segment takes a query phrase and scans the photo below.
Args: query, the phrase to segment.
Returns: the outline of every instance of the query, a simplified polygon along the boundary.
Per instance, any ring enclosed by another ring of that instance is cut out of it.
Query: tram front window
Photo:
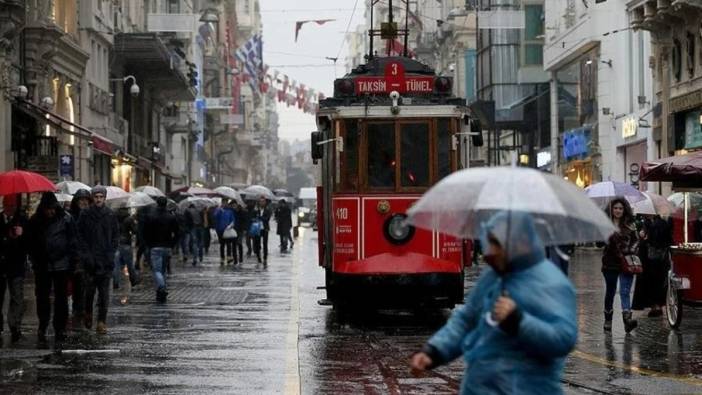
[[[429,152],[430,142],[429,127],[428,123],[402,123],[401,128],[401,187],[424,187],[429,186],[430,177],[429,176]]]
[[[368,167],[368,185],[372,188],[395,188],[396,151],[395,142],[395,132],[393,123],[369,123],[367,126],[368,155],[367,153]]]

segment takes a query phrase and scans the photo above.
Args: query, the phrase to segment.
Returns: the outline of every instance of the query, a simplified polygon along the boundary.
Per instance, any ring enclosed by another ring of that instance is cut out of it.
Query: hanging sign
[[[622,122],[622,137],[626,139],[627,138],[635,136],[637,132],[638,126],[638,119],[635,117],[626,117]]]

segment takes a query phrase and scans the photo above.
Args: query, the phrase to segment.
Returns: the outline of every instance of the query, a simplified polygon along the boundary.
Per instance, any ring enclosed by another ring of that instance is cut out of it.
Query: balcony
[[[187,33],[189,34],[196,31],[196,26],[199,16],[195,14],[148,14],[147,19],[147,28],[149,32],[166,32]]]

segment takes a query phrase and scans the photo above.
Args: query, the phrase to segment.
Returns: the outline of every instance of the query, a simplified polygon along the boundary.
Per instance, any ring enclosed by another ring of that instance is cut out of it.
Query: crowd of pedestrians
[[[125,266],[132,288],[142,281],[142,268],[150,267],[157,302],[166,302],[168,294],[167,278],[171,270],[171,256],[179,249],[184,263],[191,260],[193,266],[201,264],[211,245],[210,231],[214,229],[218,240],[221,266],[243,264],[245,244],[248,258],[253,253],[259,263],[268,266],[268,235],[273,212],[264,196],[243,206],[223,198],[221,206],[204,208],[192,204],[180,211],[177,205],[170,205],[165,197],[156,198],[156,206],[141,207],[133,213],[127,208],[112,209],[106,205],[107,190],[99,185],[89,190],[81,189],[75,193],[69,207],[65,209],[53,192],[43,193],[34,214],[28,219],[17,195],[4,196],[0,217],[0,307],[4,304],[5,294],[9,296],[7,322],[13,343],[22,339],[22,320],[24,313],[24,281],[29,261],[34,277],[37,315],[38,319],[37,338],[40,343],[46,343],[49,324],[53,326],[55,341],[59,345],[65,338],[72,312],[71,328],[93,329],[100,335],[108,332],[107,322],[111,289],[120,289]],[[281,252],[286,252],[292,224],[290,209],[284,202],[275,212],[275,220],[279,222],[278,234],[281,238]],[[5,318],[0,309],[0,334],[5,327]]]

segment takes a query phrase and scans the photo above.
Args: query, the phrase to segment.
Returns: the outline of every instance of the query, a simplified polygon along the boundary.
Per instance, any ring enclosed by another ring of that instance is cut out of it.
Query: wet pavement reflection
[[[31,280],[26,286],[27,310],[23,328],[26,338],[14,345],[5,332],[0,357],[0,392],[15,393],[143,392],[188,393],[411,393],[457,393],[464,367],[460,360],[417,377],[411,375],[407,360],[449,316],[449,310],[363,311],[344,315],[317,302],[324,297],[324,272],[317,267],[317,233],[304,228],[292,254],[277,254],[273,237],[270,242],[271,258],[267,269],[250,259],[239,265],[221,267],[215,253],[219,246],[214,244],[203,265],[195,267],[175,259],[168,303],[157,305],[149,276],[137,288],[115,291],[108,320],[109,334],[105,336],[77,329],[69,331],[69,340],[57,350],[50,335],[49,347],[38,346],[35,338],[36,318]],[[669,330],[664,317],[650,318],[638,312],[640,328],[626,336],[621,319],[615,320],[612,335],[602,333],[603,286],[598,251],[580,250],[571,264],[571,277],[578,291],[579,345],[567,362],[564,383],[565,393],[702,393],[702,347],[698,335],[702,326],[702,310],[688,309],[680,331]],[[470,287],[479,274],[479,267],[468,270],[465,283]]]

